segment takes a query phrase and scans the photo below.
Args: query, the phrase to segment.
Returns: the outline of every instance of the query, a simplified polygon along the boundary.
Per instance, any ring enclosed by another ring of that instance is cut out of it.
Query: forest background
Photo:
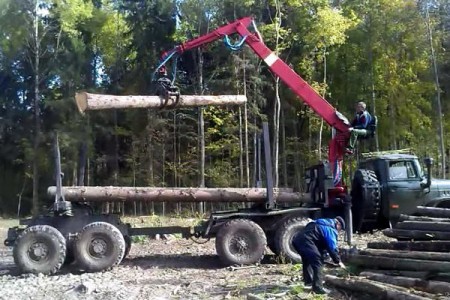
[[[251,187],[261,184],[265,175],[259,163],[261,122],[268,121],[271,129],[275,185],[301,189],[305,167],[326,159],[330,128],[278,80],[248,47],[232,52],[220,41],[186,53],[177,59],[177,77],[183,94],[245,94],[249,100],[245,107],[162,110],[110,110],[79,115],[74,102],[74,92],[82,90],[97,93],[124,95],[153,94],[151,78],[162,52],[178,44],[242,17],[253,16],[266,44],[343,114],[352,120],[356,101],[365,101],[371,113],[379,118],[377,137],[360,145],[362,151],[389,150],[409,148],[417,155],[435,157],[434,176],[444,177],[448,173],[450,150],[450,119],[445,117],[450,109],[450,1],[440,0],[172,0],[0,0],[0,215],[27,215],[38,212],[42,205],[51,203],[46,194],[47,187],[54,184],[54,157],[52,147],[55,131],[59,136],[65,185],[94,185],[193,187]],[[164,213],[215,209],[222,205],[202,207],[148,203],[118,204],[110,203],[103,210],[140,214]],[[352,166],[350,162],[345,170],[347,180]]]

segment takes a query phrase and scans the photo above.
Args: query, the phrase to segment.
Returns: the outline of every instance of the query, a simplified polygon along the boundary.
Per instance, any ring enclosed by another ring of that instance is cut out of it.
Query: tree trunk
[[[358,254],[363,255],[377,256],[397,258],[401,258],[418,259],[423,260],[444,261],[450,261],[450,253],[433,252],[411,251],[388,250],[382,249],[365,249],[359,251]]]
[[[399,276],[392,276],[374,273],[368,272],[363,272],[359,275],[369,279],[385,283],[393,284],[407,288],[412,288],[420,290],[425,292],[436,293],[441,293],[443,294],[450,293],[450,286],[447,282],[431,281],[414,278]]]
[[[35,217],[39,211],[39,171],[38,167],[39,157],[39,151],[41,130],[40,125],[40,104],[39,97],[40,99],[39,80],[40,82],[39,73],[40,55],[39,24],[38,9],[39,11],[39,1],[35,0],[34,23],[34,45],[35,47],[34,60],[34,112],[35,126],[33,152],[33,183],[32,206],[32,212]]]
[[[448,219],[448,222],[437,222],[415,221],[404,221],[397,224],[396,229],[418,230],[427,231],[425,230],[435,231],[439,231],[446,232],[450,233],[450,219]]]
[[[442,115],[441,94],[438,70],[436,56],[433,44],[433,39],[428,8],[428,5],[426,5],[426,22],[431,52],[431,57],[433,66],[433,70],[435,82],[436,96],[437,111],[438,119],[438,125],[437,123],[438,133],[439,149],[441,161],[441,175],[444,180],[446,176],[445,167],[446,169],[445,152],[444,132],[443,125]]]
[[[427,261],[415,259],[396,258],[375,256],[369,255],[354,255],[349,257],[348,262],[350,264],[371,268],[394,270],[424,271],[446,272],[450,272],[450,262],[440,261]]]
[[[153,187],[135,187],[100,186],[96,187],[63,187],[64,196],[67,201],[90,201],[94,202],[117,201],[130,201],[183,202],[256,202],[260,203],[266,201],[266,193],[268,191],[264,188],[175,188]],[[274,195],[278,202],[297,202],[304,199],[309,200],[309,194],[295,193],[288,189],[274,190]],[[56,187],[48,187],[48,194],[54,196],[56,192]]]
[[[185,95],[181,96],[177,104],[174,97],[169,99],[166,105],[165,100],[157,96],[134,95],[124,96],[97,94],[92,94],[84,92],[76,93],[75,99],[79,110],[82,113],[88,110],[118,109],[133,108],[160,108],[187,107],[212,106],[220,106],[241,105],[248,101],[244,95]]]
[[[446,252],[450,252],[450,241],[401,241],[397,242],[368,242],[368,248],[375,249],[403,250],[413,251]]]
[[[435,218],[423,216],[412,216],[401,214],[399,218],[399,222],[406,221],[425,222],[448,222],[450,223],[450,218]],[[450,224],[447,225],[449,225],[450,227]]]
[[[450,232],[433,231],[429,230],[425,231],[426,230],[417,230],[395,229],[386,229],[382,231],[384,235],[393,238],[411,239],[418,240],[450,240]]]
[[[404,300],[421,300],[430,299],[429,295],[423,295],[427,297],[424,297],[412,294],[411,291],[404,288],[391,285],[387,284],[383,284],[373,281],[362,278],[355,277],[346,279],[337,277],[330,275],[326,275],[325,278],[326,283],[341,288],[356,292],[367,293],[375,295],[381,299]]]
[[[287,164],[287,160],[286,131],[286,126],[285,119],[284,110],[281,110],[281,124],[282,142],[281,140],[282,148],[282,157],[283,183],[283,187],[288,187],[288,177]]]
[[[446,208],[442,208],[428,207],[418,206],[415,213],[421,216],[435,217],[438,218],[450,218],[450,209]]]

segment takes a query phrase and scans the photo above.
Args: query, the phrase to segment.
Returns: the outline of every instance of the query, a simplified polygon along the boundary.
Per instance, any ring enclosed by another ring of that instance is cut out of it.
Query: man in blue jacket
[[[322,266],[323,262],[322,255],[325,251],[328,252],[332,260],[341,267],[345,269],[345,265],[341,262],[338,250],[338,232],[343,229],[345,229],[345,223],[342,217],[339,216],[334,219],[318,219],[307,224],[303,231],[299,232],[293,239],[293,246],[302,257],[303,271],[303,280],[306,287],[312,285],[313,291],[318,294],[325,294],[329,292],[323,288],[322,281]]]
[[[349,129],[351,132],[351,134],[348,147],[347,146],[346,152],[349,154],[353,154],[353,149],[355,148],[357,140],[359,136],[364,137],[369,135],[372,133],[368,129],[368,125],[373,121],[373,117],[370,114],[366,109],[366,103],[362,102],[358,102],[356,106],[356,114],[354,119],[351,124],[353,126]]]

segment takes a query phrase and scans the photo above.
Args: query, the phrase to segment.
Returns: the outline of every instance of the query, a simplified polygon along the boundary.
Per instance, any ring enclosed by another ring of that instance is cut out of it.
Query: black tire
[[[63,235],[54,227],[46,225],[37,225],[26,228],[17,239],[14,246],[13,252],[14,261],[22,273],[40,273],[48,275],[56,273],[60,269],[64,262],[66,255],[66,241]]]
[[[294,263],[301,263],[301,257],[299,253],[295,249],[293,245],[293,239],[296,234],[302,231],[307,224],[312,220],[306,217],[293,217],[286,220],[282,223],[280,227],[277,231],[275,235],[275,241],[277,249],[281,258],[283,262]]]
[[[253,221],[245,219],[235,219],[227,222],[220,227],[216,237],[216,250],[219,257],[225,265],[246,265],[260,262],[264,254],[267,242],[265,234],[261,227]]]
[[[127,257],[128,256],[131,249],[132,243],[131,237],[127,235],[124,236],[125,246],[125,250],[123,259]]]
[[[278,248],[276,247],[275,238],[275,234],[272,232],[271,232],[266,235],[267,237],[267,246],[271,251],[271,252],[277,256],[280,254]]]
[[[123,258],[125,253],[126,244],[123,236],[119,229],[111,224],[104,222],[94,222],[85,226],[80,233],[75,243],[74,252],[78,266],[83,270],[89,272],[95,272],[107,270],[119,264]]]
[[[379,182],[374,171],[363,169],[357,169],[355,172],[352,184],[352,189],[351,194],[352,200],[353,232],[364,232],[369,231],[377,227],[377,221],[380,220],[381,200],[381,195]],[[366,225],[364,221],[370,221]]]
[[[74,251],[73,249],[74,245],[73,241],[68,241],[66,247],[66,259],[65,257],[64,265],[71,265],[75,260]]]

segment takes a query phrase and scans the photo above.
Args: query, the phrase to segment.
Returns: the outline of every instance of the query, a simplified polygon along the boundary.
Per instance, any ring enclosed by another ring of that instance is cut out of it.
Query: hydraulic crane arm
[[[326,100],[322,97],[304,80],[290,67],[265,45],[251,17],[246,17],[221,27],[207,34],[181,44],[169,51],[163,56],[162,61],[158,68],[162,67],[170,57],[215,41],[226,37],[232,34],[239,34],[246,44],[265,62],[272,72],[278,76],[283,82],[317,114],[321,117],[331,126],[337,131],[329,145],[329,159],[334,176],[335,186],[341,186],[341,174],[342,162],[344,153],[343,149],[349,137],[349,129],[351,126],[347,119],[341,114]],[[247,29],[252,23],[255,28],[256,33],[251,32]]]
[[[287,86],[331,126],[341,132],[347,132],[350,126],[348,120],[343,116],[327,101],[322,97],[304,80],[291,68],[263,43],[259,34],[250,32],[247,27],[254,21],[251,17],[247,17],[221,27],[209,33],[179,45],[165,55],[176,53],[180,54],[188,50],[196,48],[223,38],[228,35],[236,33],[240,35],[254,52],[267,64],[271,71],[277,75]]]

